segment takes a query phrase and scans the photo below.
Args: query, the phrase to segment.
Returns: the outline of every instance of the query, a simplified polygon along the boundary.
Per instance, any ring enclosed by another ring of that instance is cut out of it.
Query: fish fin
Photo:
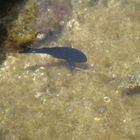
[[[73,71],[75,67],[74,63],[70,60],[67,60],[67,63],[70,70]]]

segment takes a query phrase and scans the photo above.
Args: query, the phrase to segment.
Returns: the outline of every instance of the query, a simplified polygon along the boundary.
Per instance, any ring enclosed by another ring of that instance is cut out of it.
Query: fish
[[[123,94],[125,93],[125,95],[130,96],[140,95],[140,86],[138,86],[131,88],[127,88],[125,92]]]
[[[19,52],[22,53],[26,53],[41,54],[47,54],[53,56],[55,58],[62,59],[66,61],[69,65],[71,68],[72,70],[75,66],[74,63],[80,63],[87,62],[87,58],[85,54],[81,51],[75,48],[65,47],[59,47],[43,48],[38,49],[34,48],[24,47],[25,48],[21,51]]]

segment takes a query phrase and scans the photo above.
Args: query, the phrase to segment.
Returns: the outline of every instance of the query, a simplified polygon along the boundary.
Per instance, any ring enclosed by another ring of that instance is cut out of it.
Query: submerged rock
[[[65,19],[70,15],[71,11],[71,0],[53,0],[55,1],[49,0],[31,0],[26,2],[24,6],[19,12],[19,14],[16,20],[11,23],[8,27],[9,38],[8,39],[5,45],[6,45],[7,50],[11,50],[11,46],[13,46],[12,49],[19,49],[19,46],[22,44],[30,43],[32,44],[35,40],[36,42],[36,34],[40,33],[38,32],[44,33],[46,38],[43,38],[48,41],[53,39],[57,36],[56,34],[60,33],[65,24]],[[39,44],[35,42],[35,46],[40,45],[40,42]]]
[[[8,0],[4,1],[0,1],[0,63],[1,65],[6,58],[5,45],[4,41],[5,42],[7,39],[8,41],[9,33],[9,29],[8,27],[11,23],[12,22],[18,17],[18,13],[20,9],[24,4],[25,0]]]
[[[0,1],[0,24],[3,23],[7,23],[15,19],[16,18],[17,18],[19,10],[22,8],[25,2],[25,0],[11,0],[13,1],[9,0],[5,0],[7,1]]]
[[[52,31],[57,27],[59,26],[63,26],[64,19],[69,15],[70,15],[71,9],[71,0],[52,0],[54,1],[50,0],[37,0],[36,9],[37,15],[35,20],[36,20],[34,24],[33,22],[33,25],[35,29],[35,30],[43,32],[47,32]]]

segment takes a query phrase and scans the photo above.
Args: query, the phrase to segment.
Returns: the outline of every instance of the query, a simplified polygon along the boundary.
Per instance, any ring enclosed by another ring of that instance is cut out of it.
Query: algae
[[[139,77],[140,55],[139,51],[140,37],[140,22],[139,18],[140,12],[138,6],[140,1],[136,0],[110,0],[106,1],[102,0],[97,1],[81,0],[76,1],[72,0],[70,6],[71,11],[68,17],[56,23],[63,25],[63,29],[59,35],[58,33],[56,41],[52,39],[49,43],[45,42],[40,44],[39,47],[45,47],[62,46],[68,44],[82,51],[87,55],[88,61],[86,70],[82,68],[76,69],[72,73],[65,67],[65,63],[46,55],[28,55],[9,52],[6,59],[0,69],[0,135],[1,139],[20,140],[26,139],[27,140],[51,140],[91,140],[95,139],[100,140],[126,140],[139,139],[140,135],[140,109],[139,104],[140,98],[139,94],[133,96],[121,95],[132,88],[132,92],[139,87],[140,80]],[[30,20],[24,21],[24,11],[28,6],[33,8],[35,5],[29,0],[20,11],[18,19],[12,22],[12,29],[9,25],[11,36],[12,40],[5,40],[3,46],[14,47],[34,39],[34,30],[32,34],[32,29],[29,21],[35,21],[34,11],[33,13],[31,9],[31,16]],[[19,38],[16,32],[23,33]],[[48,29],[57,27],[53,25],[48,27]],[[65,3],[69,5],[69,0]],[[12,46],[8,44],[15,44]],[[64,20],[65,24],[62,24]],[[12,35],[12,30],[14,31]]]

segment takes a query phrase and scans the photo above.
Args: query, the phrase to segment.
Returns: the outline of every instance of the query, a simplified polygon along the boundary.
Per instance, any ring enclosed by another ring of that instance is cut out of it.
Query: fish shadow
[[[60,62],[56,61],[58,62],[49,63],[45,65],[41,65],[40,63],[40,65],[36,64],[37,65],[27,67],[27,71],[28,70],[34,71],[41,67],[48,68],[46,69],[51,69],[57,67],[57,68],[62,67],[66,68],[68,70],[73,73],[73,72],[79,70],[77,71],[81,70],[85,70],[89,68],[88,64],[86,63],[73,63],[75,64],[71,66],[70,64],[65,61],[58,61]]]

